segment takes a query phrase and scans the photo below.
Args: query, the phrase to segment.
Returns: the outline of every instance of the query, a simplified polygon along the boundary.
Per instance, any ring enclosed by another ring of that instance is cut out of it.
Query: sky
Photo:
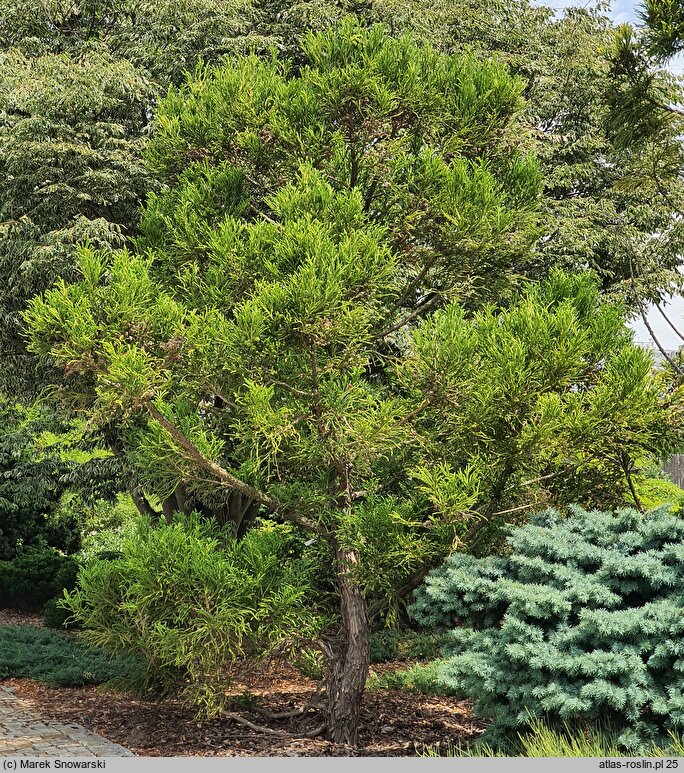
[[[657,310],[653,309],[648,314],[649,323],[660,343],[667,349],[678,349],[682,342]],[[639,23],[636,11],[640,4],[639,0],[613,0],[611,14],[614,20],[618,23],[628,22]],[[684,332],[684,298],[678,296],[673,298],[664,308],[671,320]],[[554,7],[560,14],[565,7],[589,5],[593,0],[535,0],[538,4]],[[635,334],[635,340],[646,343],[651,342],[651,337],[642,321],[638,320],[632,324]],[[671,69],[677,73],[684,73],[684,56],[679,56],[672,64]]]

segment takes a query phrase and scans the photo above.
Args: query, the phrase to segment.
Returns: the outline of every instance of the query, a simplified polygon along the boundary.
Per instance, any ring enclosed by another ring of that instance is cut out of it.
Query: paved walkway
[[[78,725],[44,721],[22,704],[18,698],[7,688],[0,685],[0,757],[9,755],[49,757],[53,756],[68,757],[107,757],[134,756],[132,752]]]

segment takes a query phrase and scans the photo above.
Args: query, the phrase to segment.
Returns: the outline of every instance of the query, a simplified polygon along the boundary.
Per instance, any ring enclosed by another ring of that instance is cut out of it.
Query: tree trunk
[[[359,584],[354,575],[354,567],[358,560],[355,551],[340,547],[333,539],[333,549],[336,563],[337,579],[341,599],[340,608],[342,620],[342,628],[338,639],[330,643],[326,653],[327,668],[326,679],[326,724],[329,738],[334,742],[351,746],[357,746],[360,708],[368,674],[370,633],[366,604]]]
[[[138,486],[132,489],[130,493],[133,502],[141,515],[149,517],[152,523],[156,524],[159,520],[161,514],[152,507],[146,497],[141,487]]]
[[[162,510],[166,523],[169,525],[173,523],[174,512],[176,511],[177,507],[177,501],[174,494],[167,498],[162,501]]]
[[[177,510],[185,515],[189,515],[192,510],[190,497],[189,499],[184,483],[182,481],[176,488],[175,492],[174,492],[177,504]]]

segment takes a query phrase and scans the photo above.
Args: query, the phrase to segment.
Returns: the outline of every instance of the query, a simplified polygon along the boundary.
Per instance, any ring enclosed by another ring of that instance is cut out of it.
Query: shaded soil
[[[10,609],[0,609],[0,625],[28,625],[36,627],[43,627],[42,614],[35,612],[22,612]]]
[[[315,698],[316,684],[285,664],[271,661],[234,674],[230,694],[239,698],[234,713],[263,729],[254,729],[226,716],[198,723],[193,711],[176,700],[144,701],[128,695],[103,691],[97,687],[74,688],[53,687],[22,679],[8,679],[3,682],[30,708],[45,717],[68,723],[78,723],[143,756],[412,756],[425,746],[471,740],[482,732],[483,725],[472,717],[468,703],[450,698],[432,697],[396,690],[373,690],[366,693],[361,718],[360,745],[358,749],[334,745],[319,737],[305,737],[315,732],[320,723],[315,710],[295,718],[270,719],[265,713],[274,714],[296,710]],[[372,667],[377,673],[407,666],[403,664]]]

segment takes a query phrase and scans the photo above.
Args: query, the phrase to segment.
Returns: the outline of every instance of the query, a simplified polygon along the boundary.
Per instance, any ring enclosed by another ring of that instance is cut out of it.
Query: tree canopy
[[[26,354],[19,314],[30,298],[73,270],[76,245],[87,239],[101,247],[128,243],[138,233],[138,209],[157,183],[141,159],[156,101],[170,85],[181,86],[200,58],[210,64],[223,56],[254,51],[267,61],[272,54],[295,70],[304,63],[298,45],[309,29],[325,29],[350,13],[364,25],[382,21],[394,35],[407,33],[445,53],[466,52],[484,62],[494,57],[518,77],[524,105],[516,123],[520,141],[536,153],[544,179],[535,249],[517,273],[541,278],[552,264],[568,270],[591,268],[599,276],[603,289],[635,305],[632,275],[637,252],[642,294],[655,300],[677,285],[680,244],[679,230],[671,227],[672,206],[659,192],[644,158],[616,143],[607,128],[610,106],[608,96],[615,83],[610,62],[613,26],[602,9],[569,9],[561,19],[528,1],[410,0],[356,2],[352,0],[308,0],[296,3],[273,0],[129,1],[113,4],[107,0],[73,3],[67,7],[49,2],[0,2],[0,65],[3,75],[3,123],[0,127],[0,165],[5,173],[0,199],[4,237],[0,251],[0,274],[8,291],[0,300],[0,357],[4,363],[1,388],[31,394],[56,378],[54,372],[36,372],[36,362]]]

